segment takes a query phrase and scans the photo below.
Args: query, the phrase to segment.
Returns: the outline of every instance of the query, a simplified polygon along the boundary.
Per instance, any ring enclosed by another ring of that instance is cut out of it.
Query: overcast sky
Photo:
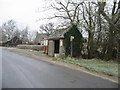
[[[43,11],[43,7],[47,6],[46,5],[45,0],[0,0],[0,25],[4,22],[11,19],[15,20],[20,27],[27,26],[32,30],[34,30],[38,29],[38,26],[42,23],[46,23],[47,21],[47,20],[36,22],[39,18],[42,18],[46,16],[47,14],[48,16],[48,12],[40,12]]]
[[[47,0],[0,0],[0,25],[2,25],[2,23],[8,20],[14,19],[12,20],[16,21],[19,26],[20,27],[27,26],[31,29],[29,30],[38,30],[41,23],[42,24],[48,22],[48,20],[36,21],[41,18],[49,17],[54,11],[49,11],[42,12],[40,11],[46,10],[42,8],[47,6],[47,3],[45,1]],[[112,0],[108,0],[106,1],[110,1]],[[49,0],[51,1],[53,0]]]

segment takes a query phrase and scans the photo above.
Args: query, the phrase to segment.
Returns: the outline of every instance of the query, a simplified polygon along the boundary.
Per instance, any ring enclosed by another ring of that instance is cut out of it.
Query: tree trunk
[[[112,53],[114,46],[114,31],[115,27],[114,29],[113,25],[109,24],[109,28],[108,41],[107,49],[106,58],[108,60],[113,59],[112,54]]]
[[[88,43],[87,47],[88,53],[88,59],[91,59],[93,56],[93,35],[90,30],[88,33]]]

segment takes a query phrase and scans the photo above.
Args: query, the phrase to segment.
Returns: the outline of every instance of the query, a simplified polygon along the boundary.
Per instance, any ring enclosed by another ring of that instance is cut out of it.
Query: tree
[[[37,31],[28,31],[28,44],[34,44],[35,36],[36,38]]]
[[[22,39],[22,44],[27,44],[25,43],[29,42],[28,37],[28,27],[26,27],[21,31],[20,35],[21,41]]]
[[[118,30],[119,32],[119,28],[117,28],[117,23],[120,17],[120,13],[118,13],[120,5],[120,1],[119,1],[118,5],[116,0],[112,3],[114,3],[112,9],[110,16],[107,14],[105,10],[106,2],[98,2],[98,6],[100,14],[102,15],[107,22],[108,24],[109,29],[108,32],[108,37],[107,35],[108,39],[107,44],[106,54],[106,58],[109,59],[114,59],[112,58],[113,54],[112,56],[113,53],[113,50],[115,46],[115,42],[111,42],[114,41],[115,37],[117,33]]]
[[[68,26],[74,24],[79,24],[80,19],[79,15],[80,16],[79,8],[82,3],[80,2],[82,1],[74,0],[75,1],[69,0],[54,0],[54,2],[50,3],[50,8],[51,8],[57,13],[53,13],[55,14],[51,17],[49,17],[49,19],[58,18],[59,18],[64,22],[60,24],[62,24],[62,26],[66,26],[67,25]]]
[[[47,24],[41,25],[39,31],[42,33],[44,33],[48,36],[54,32],[55,30],[54,24],[53,23],[49,23]]]
[[[12,20],[10,20],[6,22],[2,25],[3,34],[5,34],[6,35],[8,40],[14,37],[15,32],[17,29],[16,23]]]
[[[0,26],[0,46],[2,43],[2,28]]]
[[[11,42],[13,43],[13,39],[16,35],[19,35],[19,31],[15,22],[16,21],[10,20],[8,21],[2,24],[4,25],[1,26],[2,30],[2,37],[4,40],[2,41],[5,41],[12,40]],[[18,37],[20,36],[16,36]]]
[[[80,9],[82,13],[83,14],[81,14],[83,18],[83,22],[81,23],[84,23],[83,27],[84,27],[88,34],[87,50],[88,52],[88,58],[93,58],[94,56],[94,43],[93,39],[94,41],[94,37],[96,26],[95,21],[96,23],[96,15],[95,15],[97,8],[95,8],[95,5],[90,2],[84,2],[83,1],[82,6]]]

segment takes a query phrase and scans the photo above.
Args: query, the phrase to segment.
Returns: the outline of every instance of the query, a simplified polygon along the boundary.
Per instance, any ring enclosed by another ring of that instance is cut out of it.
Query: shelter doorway
[[[59,50],[60,46],[59,48],[60,44],[60,40],[54,40],[54,53],[59,53]]]

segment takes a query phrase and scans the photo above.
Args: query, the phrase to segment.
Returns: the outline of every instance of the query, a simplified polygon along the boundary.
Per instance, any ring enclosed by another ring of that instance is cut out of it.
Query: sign
[[[63,40],[60,40],[60,46],[63,46]]]
[[[75,36],[71,36],[70,39],[70,41],[73,41],[74,37]]]

